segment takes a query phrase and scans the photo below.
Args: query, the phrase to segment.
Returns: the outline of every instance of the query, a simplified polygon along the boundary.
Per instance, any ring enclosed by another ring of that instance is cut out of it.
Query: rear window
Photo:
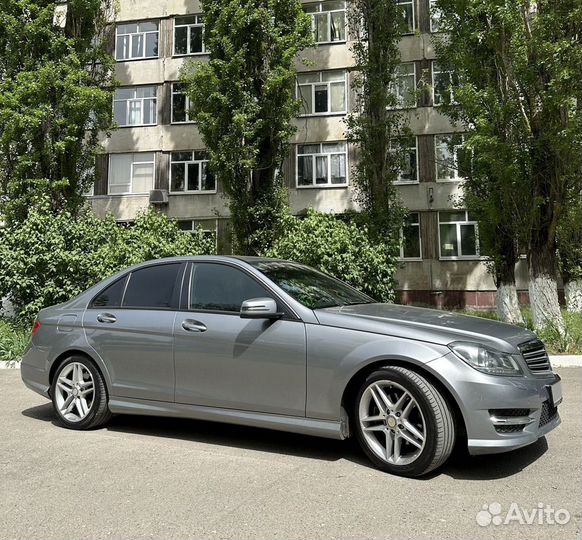
[[[166,308],[171,307],[172,301],[172,297],[181,264],[177,263],[174,264],[168,264],[152,266],[137,270],[131,273],[124,297],[123,302],[123,307],[144,308]]]

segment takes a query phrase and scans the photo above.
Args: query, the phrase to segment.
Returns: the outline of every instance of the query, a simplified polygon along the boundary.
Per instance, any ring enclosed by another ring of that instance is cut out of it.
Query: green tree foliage
[[[582,21],[582,3],[578,0],[438,0],[444,34],[436,47],[440,65],[457,73],[460,85],[452,90],[455,102],[443,108],[453,119],[461,121],[469,130],[468,146],[475,151],[475,177],[465,184],[467,206],[478,213],[491,229],[489,247],[499,257],[509,269],[515,251],[505,248],[505,236],[518,238],[527,251],[530,276],[530,295],[536,327],[540,328],[548,322],[561,320],[556,293],[556,234],[572,191],[580,191],[579,161],[581,152],[580,109],[582,57],[581,37]]]
[[[358,161],[352,179],[356,192],[356,199],[362,209],[369,224],[371,234],[383,239],[392,253],[398,249],[400,229],[403,223],[404,212],[401,207],[394,183],[402,163],[401,144],[407,133],[404,116],[394,110],[398,105],[395,89],[395,72],[400,63],[399,43],[404,29],[402,9],[394,0],[354,0],[350,2],[349,17],[350,28],[360,36],[352,46],[356,66],[352,86],[356,97],[355,112],[347,117],[348,140],[358,146]]]
[[[195,117],[209,154],[210,164],[228,198],[237,252],[255,254],[270,243],[277,230],[286,202],[279,173],[294,130],[291,121],[300,108],[295,96],[295,59],[297,54],[312,41],[309,17],[304,14],[298,0],[202,0],[205,22],[205,42],[210,54],[209,62],[189,62],[182,71],[182,79],[187,86]]]
[[[305,219],[289,215],[284,216],[285,234],[279,237],[264,256],[293,260],[317,268],[338,278],[365,292],[379,301],[392,301],[394,297],[394,275],[397,265],[397,259],[390,255],[386,244],[372,241],[366,227],[352,222],[347,222],[333,215],[309,210]]]
[[[12,224],[0,229],[0,298],[8,296],[20,317],[29,321],[43,307],[66,301],[92,285],[127,266],[148,260],[171,256],[209,254],[214,254],[214,242],[204,236],[202,230],[187,234],[179,230],[175,223],[157,211],[150,211],[140,214],[131,227],[119,225],[111,214],[102,220],[89,211],[79,213],[75,216],[65,210],[55,215],[48,211],[48,204],[41,208],[31,209],[25,222]]]
[[[113,84],[112,60],[103,47],[107,18],[110,13],[112,0],[69,0],[65,29],[53,25],[56,2],[44,0],[3,0],[0,12],[0,195],[0,212],[7,221],[25,219],[29,208],[48,193],[54,210],[65,208],[74,213],[84,204],[82,194],[93,182],[92,170],[99,131],[108,131],[112,125],[111,88]]]

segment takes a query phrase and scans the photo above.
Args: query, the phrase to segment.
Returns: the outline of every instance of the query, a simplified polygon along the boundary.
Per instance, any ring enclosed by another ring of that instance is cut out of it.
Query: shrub
[[[139,214],[131,227],[117,224],[111,215],[101,220],[89,211],[75,217],[65,212],[55,215],[43,209],[34,209],[24,222],[0,229],[0,298],[9,297],[21,319],[30,320],[44,307],[66,301],[115,272],[135,263],[162,257],[182,255],[194,255],[214,252],[214,243],[203,236],[201,229],[190,235],[179,230],[174,222],[158,212],[150,211]]]
[[[21,325],[14,321],[0,318],[0,361],[9,362],[16,362],[21,358],[30,339],[31,332],[28,326]]]
[[[275,240],[271,248],[265,252],[265,256],[294,260],[319,269],[340,279],[365,292],[379,301],[392,301],[394,297],[394,275],[397,263],[396,258],[386,244],[371,242],[366,227],[342,220],[334,215],[319,213],[310,209],[304,219],[288,215],[284,218],[283,229],[285,233]]]

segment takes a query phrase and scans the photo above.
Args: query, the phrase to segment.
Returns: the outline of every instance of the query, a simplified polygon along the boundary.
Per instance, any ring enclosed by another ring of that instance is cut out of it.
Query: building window
[[[401,143],[400,150],[402,153],[402,160],[396,183],[401,184],[418,183],[418,160],[417,137],[406,137]]]
[[[134,126],[155,125],[157,116],[157,88],[154,86],[137,87],[119,88],[115,90],[114,99],[114,112],[115,120],[119,126]]]
[[[309,187],[313,186],[322,187],[336,185],[347,185],[347,151],[345,142],[339,142],[335,143],[321,143],[301,145],[297,145],[297,187]]]
[[[189,96],[186,93],[184,84],[179,83],[172,83],[171,99],[172,115],[171,123],[182,123],[195,122],[191,115],[191,104]]]
[[[414,33],[415,29],[415,25],[414,0],[396,0],[396,3],[401,7],[405,31],[406,34]]]
[[[118,194],[143,194],[148,193],[154,187],[155,165],[155,153],[130,153],[128,154],[111,154],[109,165],[109,178],[108,193],[113,195]]]
[[[438,213],[439,225],[439,233],[440,259],[455,258],[475,258],[480,256],[479,247],[478,228],[478,224],[467,211],[442,211]]]
[[[201,229],[204,237],[212,240],[215,246],[217,242],[217,225],[216,220],[179,220],[177,223],[180,230],[186,233],[192,234],[198,230],[196,229]]]
[[[470,176],[472,156],[470,151],[465,148],[466,135],[462,134],[448,134],[446,135],[435,135],[436,174],[437,181],[460,181]]]
[[[430,18],[430,32],[437,32],[441,31],[440,22],[442,14],[441,10],[437,6],[437,0],[429,0]]]
[[[170,184],[171,193],[187,193],[216,192],[216,180],[214,175],[209,171],[207,154],[203,151],[184,151],[180,152],[172,152],[171,157]]]
[[[116,58],[118,61],[123,60],[127,60],[151,58],[158,58],[159,25],[157,21],[145,21],[136,23],[120,24],[116,26]]]
[[[340,71],[330,71],[306,73],[297,74],[298,98],[302,100],[302,115],[306,116],[323,114],[342,113],[346,113],[346,100],[347,90],[346,73],[344,69]]]
[[[454,88],[458,86],[458,78],[454,71],[442,69],[437,62],[433,62],[432,66],[433,76],[433,102],[435,106],[443,104],[455,104]]]
[[[319,44],[338,42],[342,42],[346,40],[346,4],[345,0],[330,0],[326,1],[308,4],[303,5],[304,12],[310,14],[312,21],[312,28],[315,42]]]
[[[395,98],[395,106],[398,108],[416,107],[416,74],[414,62],[399,64],[397,68],[396,68],[394,80],[391,85],[391,91]]]
[[[188,15],[190,16],[179,17],[175,18],[174,25],[174,55],[186,55],[203,54],[207,52],[205,48],[204,39],[204,24],[202,15]]]
[[[408,216],[400,232],[400,259],[421,259],[421,241],[419,212],[411,212]]]

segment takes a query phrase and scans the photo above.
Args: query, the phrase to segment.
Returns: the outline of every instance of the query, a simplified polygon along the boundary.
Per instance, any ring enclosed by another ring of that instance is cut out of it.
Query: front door
[[[254,277],[241,268],[225,263],[201,263],[192,264],[184,282],[188,287],[187,309],[177,313],[174,326],[174,350],[176,381],[175,402],[251,411],[300,416],[305,416],[306,378],[306,340],[304,323],[287,316],[277,320],[257,319],[240,319],[239,313],[242,302],[251,298],[274,297]]]
[[[88,342],[102,358],[110,375],[112,396],[162,401],[174,401],[173,330],[179,287],[184,266],[180,263],[166,263],[140,268],[114,283],[96,297],[85,312],[84,325]]]

